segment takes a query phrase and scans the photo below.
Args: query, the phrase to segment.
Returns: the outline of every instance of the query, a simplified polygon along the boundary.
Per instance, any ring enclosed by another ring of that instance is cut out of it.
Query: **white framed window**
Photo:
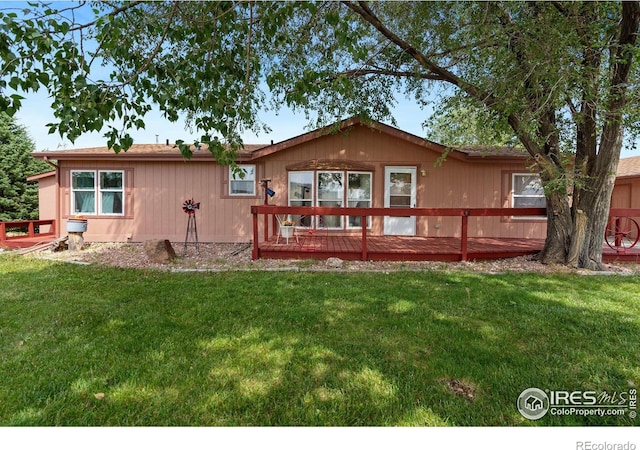
[[[309,207],[314,205],[314,171],[293,171],[288,173],[288,206],[304,206]],[[302,226],[309,227],[313,226],[313,222],[311,217],[303,217],[302,219],[300,215],[292,215],[291,219]]]
[[[372,207],[372,172],[347,172],[347,207],[369,208]],[[361,228],[361,217],[355,216],[349,216],[347,226],[349,228]],[[367,227],[371,227],[371,217],[367,217]]]
[[[546,208],[546,199],[539,175],[518,173],[513,173],[512,178],[511,207],[516,208]],[[513,218],[524,219],[543,219],[547,217],[543,216],[519,216]]]
[[[317,207],[343,207],[344,191],[344,172],[340,171],[317,171]],[[332,229],[343,229],[343,216],[339,215],[335,216],[324,215],[320,217],[325,227]]]
[[[234,171],[232,167],[229,167],[229,195],[234,196],[256,196],[256,165],[238,165],[236,170]]]
[[[71,171],[71,214],[96,214],[96,171]]]
[[[99,201],[99,214],[104,215],[124,215],[124,171],[99,171],[99,193],[98,197]]]
[[[103,170],[95,171],[75,170],[71,172],[71,214],[102,215],[124,215],[124,171],[117,171]]]
[[[353,207],[372,208],[372,187],[373,173],[362,171],[327,170],[290,171],[288,175],[288,206]],[[361,216],[348,216],[346,220],[343,215],[328,215],[321,217],[322,223],[317,226],[325,226],[330,229],[355,229],[361,227]],[[301,226],[314,227],[313,218],[307,216],[301,220]],[[291,219],[299,222],[301,216],[297,215]],[[367,227],[370,227],[370,218],[367,218]]]

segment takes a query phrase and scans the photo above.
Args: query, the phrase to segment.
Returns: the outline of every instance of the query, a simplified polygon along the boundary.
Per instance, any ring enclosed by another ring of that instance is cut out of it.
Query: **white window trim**
[[[96,185],[97,183],[96,189],[98,194],[97,197],[98,208],[97,210],[99,215],[108,216],[125,216],[125,172],[122,170],[99,170],[97,174]],[[105,213],[103,211],[102,192],[122,192],[122,213],[114,213],[113,212]],[[122,176],[122,187],[119,189],[104,189],[100,186],[101,184],[101,173],[120,173]]]
[[[346,199],[345,204],[348,208],[349,202],[355,200],[350,198],[349,197],[349,174],[360,174],[369,175],[370,180],[369,193],[369,197],[366,199],[357,199],[360,200],[368,201],[370,206],[368,207],[372,207],[373,203],[373,197],[372,199],[373,189],[373,172],[361,171],[347,171],[346,174],[345,189]],[[346,225],[346,229],[351,230],[357,229],[361,229],[361,226],[350,226],[349,223],[348,217],[347,215]],[[367,223],[366,227],[371,229],[371,216],[367,216]]]
[[[70,199],[70,215],[76,215],[101,216],[125,216],[125,170],[84,170],[78,169],[70,171],[70,188],[71,192]],[[122,192],[122,213],[102,213],[102,192]],[[94,203],[93,208],[94,212],[84,212],[74,211],[75,199],[75,192],[94,192]],[[100,173],[122,173],[122,189],[102,189],[100,186]],[[82,188],[77,189],[73,187],[73,175],[76,173],[93,173],[94,177],[94,189]]]
[[[315,205],[318,207],[322,207],[321,202],[335,202],[340,203],[340,206],[333,206],[342,208],[345,207],[345,196],[346,182],[345,177],[347,172],[343,170],[317,170],[315,173],[315,189],[317,193],[315,201]],[[340,198],[336,199],[322,199],[318,198],[319,194],[319,186],[320,174],[340,174],[342,181],[342,187],[341,194]],[[339,215],[339,226],[335,227],[327,227],[328,229],[333,230],[342,230],[345,228],[344,219],[345,216]]]
[[[238,197],[252,197],[256,196],[256,176],[257,170],[256,165],[250,164],[242,164],[238,165],[238,169],[249,168],[249,167],[253,169],[253,179],[243,178],[237,178],[231,166],[229,166],[229,196]],[[243,182],[252,181],[252,193],[233,193],[233,181],[239,181]]]
[[[287,177],[287,186],[288,206],[292,206],[292,202],[301,202],[308,203],[308,206],[315,206],[315,188],[316,184],[314,180],[315,180],[315,175],[314,171],[305,170],[307,171],[289,171]],[[292,192],[291,185],[291,178],[292,174],[306,174],[311,176],[311,190],[309,199],[295,198],[291,196]],[[312,220],[310,227],[314,227],[313,218],[311,218]]]
[[[370,171],[331,170],[292,170],[288,171],[287,182],[287,186],[288,206],[292,206],[292,202],[299,202],[303,201],[308,203],[308,206],[320,206],[320,201],[339,201],[337,200],[324,200],[318,199],[317,195],[318,181],[320,173],[339,173],[343,175],[343,185],[342,198],[339,200],[342,204],[342,208],[347,207],[349,202],[348,193],[348,178],[349,174],[365,174],[370,176],[370,196],[367,200],[372,207],[373,205],[373,190],[374,174]],[[304,199],[292,198],[291,181],[292,174],[306,174],[311,176],[312,181],[311,188],[310,199]],[[345,218],[349,216],[341,216],[341,226],[328,228],[331,230],[354,230],[361,229],[361,226],[350,226]],[[371,218],[367,217],[367,228],[371,228]]]
[[[512,173],[511,180],[511,193],[510,197],[511,208],[517,208],[515,205],[515,201],[516,197],[521,198],[538,198],[542,197],[546,199],[543,192],[542,196],[538,195],[529,195],[517,194],[515,193],[516,177],[528,177],[535,176],[535,174],[529,173]],[[519,220],[545,220],[548,218],[545,216],[512,216],[512,219]],[[538,178],[541,185],[541,182],[539,176]]]
[[[70,202],[70,215],[97,215],[97,191],[96,187],[97,185],[96,170],[70,170],[69,186],[71,191]],[[94,192],[94,197],[93,212],[85,212],[75,211],[75,202],[76,192]],[[94,176],[94,185],[92,189],[86,188],[73,188],[73,179],[74,175],[79,173],[92,173]]]

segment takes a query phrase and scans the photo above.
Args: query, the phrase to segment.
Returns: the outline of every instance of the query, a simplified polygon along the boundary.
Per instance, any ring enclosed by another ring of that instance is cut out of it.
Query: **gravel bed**
[[[346,272],[369,271],[412,271],[435,270],[478,272],[491,274],[515,272],[604,274],[639,275],[640,271],[638,265],[605,265],[603,272],[596,272],[574,269],[559,265],[544,265],[538,262],[533,255],[507,259],[460,262],[390,262],[342,261],[336,258],[325,260],[283,260],[269,259],[251,260],[252,247],[250,243],[235,244],[231,243],[201,243],[197,250],[194,245],[189,245],[186,250],[181,243],[173,244],[177,257],[169,264],[152,263],[147,257],[141,243],[91,243],[83,251],[71,252],[66,250],[53,252],[49,250],[33,253],[35,257],[64,261],[125,268],[149,268],[166,271],[219,271],[240,270],[285,271],[341,271]]]

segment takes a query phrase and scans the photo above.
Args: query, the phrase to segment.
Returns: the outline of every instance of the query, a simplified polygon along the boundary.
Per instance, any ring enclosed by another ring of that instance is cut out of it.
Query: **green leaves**
[[[502,119],[516,114],[521,125],[520,135],[533,133],[532,141],[544,144],[550,131],[538,125],[552,112],[558,117],[569,117],[568,98],[575,106],[582,98],[600,99],[607,84],[606,74],[615,62],[607,47],[619,29],[620,4],[565,5],[562,12],[555,4],[533,3],[446,2],[372,3],[366,7],[332,2],[321,3],[125,2],[121,3],[69,4],[58,10],[49,6],[32,5],[21,13],[0,13],[0,105],[11,113],[21,106],[18,96],[44,87],[51,95],[57,123],[50,128],[72,140],[83,133],[111,126],[107,141],[120,148],[128,147],[130,131],[147,126],[145,116],[153,102],[171,122],[185,116],[197,132],[216,137],[230,149],[241,143],[240,135],[247,130],[258,132],[264,127],[257,114],[267,106],[277,110],[283,103],[301,110],[319,126],[355,113],[379,120],[388,119],[398,92],[426,106],[434,101],[436,67],[452,72],[461,81],[444,95],[458,95],[458,102],[468,107],[482,103]],[[597,83],[585,86],[580,32],[592,50],[605,55]],[[573,139],[572,123],[557,121],[558,134]],[[623,116],[629,125],[637,124],[638,109],[627,108]],[[598,109],[598,122],[603,123],[606,111]],[[413,51],[397,46],[398,40],[406,43]],[[639,76],[636,68],[631,79],[637,85]],[[639,53],[635,43],[635,52],[625,52],[626,58]],[[264,90],[266,84],[271,96],[270,104]]]
[[[52,169],[46,163],[34,159],[31,155],[35,148],[24,127],[16,123],[16,121],[5,113],[0,113],[0,220],[4,221],[34,219],[38,219],[38,190],[37,183],[25,181],[28,176],[44,172]]]

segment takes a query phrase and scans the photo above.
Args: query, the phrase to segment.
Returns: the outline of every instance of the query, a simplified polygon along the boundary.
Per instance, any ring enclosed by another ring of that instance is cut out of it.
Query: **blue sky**
[[[19,94],[26,97],[20,110],[17,114],[18,121],[27,128],[37,151],[105,146],[108,139],[103,137],[104,132],[85,133],[73,143],[57,134],[49,134],[47,124],[55,121],[50,101],[45,91],[35,93]],[[309,123],[303,112],[295,113],[289,109],[283,108],[280,112],[262,111],[260,118],[272,131],[267,134],[256,135],[251,132],[244,133],[243,138],[246,144],[267,144],[272,140],[278,142],[297,136],[309,130]],[[145,117],[146,128],[142,130],[129,130],[135,143],[163,143],[168,139],[172,143],[180,139],[189,142],[199,139],[202,134],[186,129],[184,121],[173,123],[163,118],[159,110],[155,109]],[[398,128],[422,137],[426,135],[422,125],[431,114],[431,110],[425,111],[421,110],[415,101],[411,101],[398,97],[398,104],[393,113]],[[0,0],[0,8],[6,12],[11,11],[21,14],[21,9],[27,6],[27,2]],[[88,10],[80,9],[75,11],[75,20],[82,22],[90,21],[94,16]],[[93,77],[108,77],[108,69],[95,66],[99,73],[93,73]],[[51,7],[64,10],[73,3],[60,2],[52,2]],[[90,41],[85,44],[85,49],[90,49]]]
[[[102,137],[102,133],[86,133],[73,143],[60,137],[59,134],[48,134],[48,128],[45,124],[56,121],[49,106],[51,102],[45,92],[41,91],[35,94],[28,94],[21,109],[16,116],[21,124],[27,127],[30,135],[34,142],[37,151],[105,146],[106,138]],[[297,136],[309,130],[308,123],[303,112],[296,113],[284,107],[279,113],[271,112],[262,112],[259,117],[271,128],[272,132],[267,134],[256,135],[250,132],[244,134],[244,143],[249,144],[268,143],[272,140],[278,142]],[[155,143],[157,134],[157,139],[161,144],[168,139],[172,143],[179,139],[189,142],[200,137],[200,133],[191,133],[185,126],[184,121],[172,123],[162,117],[157,109],[149,113],[145,121],[146,129],[130,132],[136,143]],[[399,128],[407,132],[422,136],[426,134],[421,126],[430,114],[430,111],[420,109],[415,103],[402,99],[394,110],[394,117]]]
[[[101,133],[87,133],[78,138],[74,143],[61,138],[58,134],[49,134],[46,124],[55,121],[47,95],[42,91],[36,94],[30,94],[23,102],[23,106],[16,116],[19,122],[26,127],[35,144],[36,151],[106,146],[106,140]],[[300,135],[309,130],[309,124],[302,112],[295,113],[284,107],[278,114],[271,112],[262,112],[259,118],[271,128],[271,133],[258,135],[249,132],[244,134],[243,139],[246,144],[268,144],[271,140],[278,142]],[[184,121],[172,123],[162,117],[156,108],[145,119],[146,129],[131,132],[136,144],[144,144],[155,143],[157,134],[157,141],[163,143],[168,139],[172,143],[179,139],[189,142],[199,138],[199,133],[191,133],[185,126]],[[401,98],[393,110],[396,126],[402,130],[422,137],[426,135],[423,124],[430,114],[431,110],[423,110],[414,102]],[[640,155],[640,146],[634,151],[623,148],[622,158]]]
[[[27,94],[21,109],[17,114],[18,121],[27,128],[37,151],[105,146],[107,140],[98,132],[84,134],[73,143],[57,134],[49,134],[46,124],[55,121],[50,105],[51,101],[43,90],[39,92]],[[263,111],[259,118],[273,130],[267,134],[255,135],[250,132],[243,134],[245,144],[268,144],[271,140],[278,142],[297,136],[309,130],[309,124],[303,112],[295,113],[284,107],[279,113]],[[201,133],[193,133],[185,127],[184,121],[172,123],[162,117],[156,108],[145,119],[146,129],[129,131],[136,143],[147,143],[164,142],[168,139],[172,143],[179,139],[190,142],[199,138]],[[431,110],[421,110],[416,101],[399,96],[397,104],[393,111],[397,127],[405,131],[423,137],[427,136],[422,124],[430,117]],[[17,13],[27,2],[8,2],[0,1],[0,9],[14,9]],[[640,154],[640,143],[634,152],[623,148],[622,157],[636,156]],[[53,6],[65,7],[70,4],[54,2]],[[81,22],[83,18],[76,16]]]

